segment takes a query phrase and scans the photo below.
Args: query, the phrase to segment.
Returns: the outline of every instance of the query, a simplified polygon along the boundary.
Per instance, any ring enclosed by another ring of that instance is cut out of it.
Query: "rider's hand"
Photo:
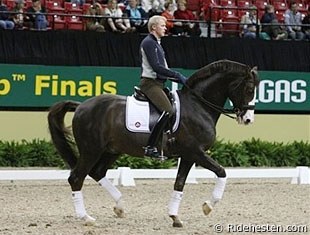
[[[179,79],[180,81],[183,85],[186,84],[187,78],[181,74],[180,73]]]

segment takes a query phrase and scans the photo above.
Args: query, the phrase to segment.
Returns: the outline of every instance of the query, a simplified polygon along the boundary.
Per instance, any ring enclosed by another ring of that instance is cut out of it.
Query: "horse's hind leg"
[[[222,199],[226,184],[226,174],[225,170],[222,166],[209,156],[207,154],[199,155],[199,159],[195,162],[199,165],[214,172],[217,176],[215,186],[212,192],[211,199],[204,202],[203,207],[203,211],[205,215],[208,215],[212,210],[214,205]]]
[[[72,170],[68,179],[70,185],[72,190],[72,198],[76,214],[78,218],[83,220],[88,224],[92,224],[95,220],[95,219],[88,215],[85,208],[83,195],[81,190],[84,182],[85,178],[88,174],[99,157],[95,154],[87,153],[81,153],[81,154],[76,166]],[[87,155],[88,158],[84,157]]]
[[[101,158],[92,169],[89,175],[94,179],[109,193],[116,203],[114,210],[115,213],[118,217],[123,218],[124,216],[124,212],[122,200],[122,195],[120,191],[112,184],[110,180],[106,178],[106,173],[107,171],[119,156],[119,155],[104,153]]]

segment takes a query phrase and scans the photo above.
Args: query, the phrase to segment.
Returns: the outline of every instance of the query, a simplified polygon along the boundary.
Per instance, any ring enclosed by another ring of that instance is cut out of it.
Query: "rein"
[[[186,84],[183,84],[190,92],[191,93],[203,103],[205,104],[214,110],[228,117],[236,120],[238,118],[228,114],[235,111],[229,109],[225,109],[208,101],[201,96],[199,95],[192,89]]]

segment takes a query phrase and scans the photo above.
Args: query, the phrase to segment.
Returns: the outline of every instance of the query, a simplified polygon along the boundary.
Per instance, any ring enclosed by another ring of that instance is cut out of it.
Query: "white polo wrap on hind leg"
[[[227,178],[225,177],[226,178],[221,177],[223,178],[218,177],[220,178],[216,178],[216,181],[214,189],[212,193],[212,197],[211,202],[215,204],[217,202],[222,199],[226,184]]]
[[[117,204],[120,203],[120,200],[122,196],[121,192],[112,184],[110,180],[105,177],[103,178],[99,181],[99,183],[100,185],[107,190]]]
[[[176,215],[174,216],[178,215],[178,212],[181,201],[182,200],[183,192],[177,191],[173,191],[173,193],[172,193],[170,201],[168,205],[168,213],[171,217],[171,215]]]
[[[85,208],[83,199],[83,195],[81,191],[73,191],[72,194],[72,198],[74,205],[76,214],[78,218],[82,218],[87,215]]]

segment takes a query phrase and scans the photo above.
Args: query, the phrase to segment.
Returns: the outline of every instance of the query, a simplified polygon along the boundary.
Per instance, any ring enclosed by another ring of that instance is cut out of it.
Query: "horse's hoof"
[[[205,215],[207,215],[212,211],[213,207],[211,202],[209,201],[205,201],[202,206],[203,211]]]
[[[80,219],[84,222],[85,227],[86,226],[91,226],[95,225],[95,223],[96,219],[92,217],[87,214],[85,216]]]
[[[118,216],[116,217],[123,218],[125,217],[124,209],[120,207],[114,207],[113,212],[114,210],[114,213]]]
[[[173,227],[179,227],[179,228],[183,227],[183,224],[181,220],[178,220],[180,219],[176,216],[171,215],[170,218],[172,218],[173,222]]]

